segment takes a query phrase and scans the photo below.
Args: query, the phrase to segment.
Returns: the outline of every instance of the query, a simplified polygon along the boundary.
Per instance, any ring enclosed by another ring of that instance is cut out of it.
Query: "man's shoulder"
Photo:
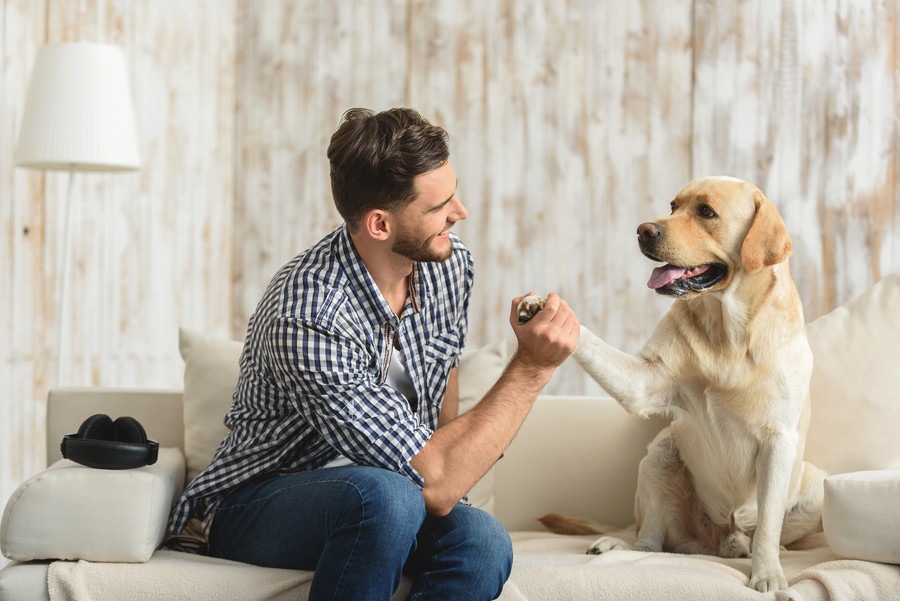
[[[310,316],[319,310],[324,299],[329,298],[334,299],[336,292],[345,287],[347,278],[343,255],[338,240],[339,230],[336,230],[312,246],[294,257],[277,272],[270,283],[266,296],[270,298],[269,308],[271,317],[301,318]]]

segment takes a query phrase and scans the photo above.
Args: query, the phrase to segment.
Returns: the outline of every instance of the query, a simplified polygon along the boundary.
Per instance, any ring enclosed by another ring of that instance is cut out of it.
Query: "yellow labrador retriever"
[[[671,423],[654,439],[640,465],[635,507],[638,540],[632,548],[619,539],[604,536],[592,544],[589,554],[623,548],[746,557],[753,552],[749,586],[764,593],[788,586],[779,559],[779,548],[820,529],[824,471],[802,460],[810,411],[808,388],[813,360],[806,336],[802,306],[787,264],[792,246],[785,224],[771,201],[754,185],[733,178],[715,177],[692,180],[671,202],[671,215],[638,227],[638,241],[644,256],[666,264],[653,270],[647,285],[658,293],[678,298],[637,356],[618,351],[583,326],[574,359],[628,411],[644,417],[659,413],[671,417]],[[541,519],[550,530],[567,533],[599,532],[589,521],[552,514]],[[540,297],[529,297],[520,304],[520,321],[527,321],[542,305]]]

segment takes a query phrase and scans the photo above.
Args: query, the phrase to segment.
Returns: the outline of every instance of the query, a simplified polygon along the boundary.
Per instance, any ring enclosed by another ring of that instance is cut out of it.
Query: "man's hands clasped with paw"
[[[532,294],[528,294],[522,298],[518,305],[517,312],[519,324],[524,324],[531,320],[546,304],[547,300],[546,298]]]
[[[572,309],[556,293],[551,293],[545,298],[530,293],[512,300],[510,323],[518,340],[517,358],[524,363],[536,367],[555,367],[561,364],[576,348],[580,333],[580,322]]]

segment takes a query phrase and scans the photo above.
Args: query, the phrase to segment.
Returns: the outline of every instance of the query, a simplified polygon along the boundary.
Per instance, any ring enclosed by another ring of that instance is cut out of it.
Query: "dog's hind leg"
[[[780,541],[782,545],[788,545],[808,535],[822,530],[822,508],[824,497],[824,481],[826,474],[823,470],[807,462],[803,462],[799,488],[799,496],[796,502],[788,509],[783,523]]]
[[[674,538],[677,543],[681,543],[685,538],[681,504],[677,498],[683,483],[678,483],[679,474],[683,473],[683,466],[671,438],[671,431],[667,428],[658,434],[648,447],[648,453],[640,463],[638,475],[638,484],[635,499],[635,511],[637,540],[633,546],[613,537],[602,537],[592,544],[588,553],[596,554],[615,549],[631,549],[641,551],[656,552],[663,551],[665,545]]]

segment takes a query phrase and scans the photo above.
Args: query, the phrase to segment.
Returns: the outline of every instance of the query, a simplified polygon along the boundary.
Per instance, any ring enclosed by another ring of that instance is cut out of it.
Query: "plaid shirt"
[[[409,281],[409,294],[401,319],[390,308],[354,248],[344,225],[278,270],[250,320],[240,362],[240,376],[225,423],[230,430],[208,466],[185,490],[172,512],[170,531],[179,534],[192,517],[200,518],[205,530],[219,501],[234,487],[254,477],[267,474],[299,472],[319,468],[341,454],[360,464],[375,466],[404,474],[422,487],[423,479],[408,462],[424,447],[436,426],[451,367],[457,366],[467,331],[467,308],[474,277],[471,254],[454,234],[452,255],[447,261],[415,264]],[[398,340],[419,400],[415,413],[401,393],[385,383],[395,336]]]

